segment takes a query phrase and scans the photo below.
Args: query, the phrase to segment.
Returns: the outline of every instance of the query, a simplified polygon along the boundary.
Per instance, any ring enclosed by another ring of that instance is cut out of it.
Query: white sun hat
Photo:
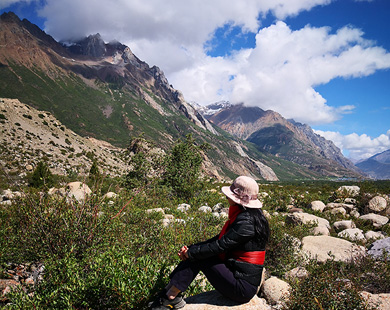
[[[259,188],[256,181],[250,177],[244,176],[240,176],[236,178],[231,186],[226,186],[221,188],[221,190],[225,195],[236,203],[249,208],[262,208],[262,203],[258,199]]]

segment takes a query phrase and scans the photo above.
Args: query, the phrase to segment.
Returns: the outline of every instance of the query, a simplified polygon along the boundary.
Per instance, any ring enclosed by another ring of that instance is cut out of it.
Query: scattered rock
[[[372,256],[376,258],[378,258],[382,257],[384,252],[388,253],[386,254],[389,255],[390,255],[390,237],[387,238],[375,241],[370,247],[367,253]]]
[[[155,212],[159,212],[163,214],[165,214],[165,211],[161,208],[152,208],[154,209],[149,209],[145,211],[145,212],[149,214]]]
[[[379,228],[385,225],[389,220],[390,219],[385,216],[383,216],[376,214],[372,213],[368,213],[370,214],[363,215],[359,217],[359,219],[370,222],[373,226]]]
[[[221,294],[214,290],[186,298],[185,300],[187,303],[183,310],[223,310],[227,309],[236,310],[271,310],[272,308],[266,303],[265,299],[259,297],[255,295],[248,303],[243,304],[239,304],[221,295]]]
[[[311,202],[309,207],[314,211],[319,211],[321,212],[325,209],[326,205],[321,201],[314,201],[312,202]]]
[[[343,207],[337,207],[332,209],[328,211],[326,211],[334,215],[340,215],[344,216],[348,213],[347,212]]]
[[[382,239],[386,238],[386,235],[382,232],[369,231],[365,233],[365,238],[368,240],[373,239],[375,240]]]
[[[262,292],[268,302],[272,305],[274,305],[284,301],[287,301],[289,297],[291,287],[288,283],[275,277],[271,277],[265,281],[262,287]]]
[[[390,294],[388,293],[376,294],[372,294],[368,292],[362,291],[364,292],[360,292],[360,294],[366,301],[368,305],[374,309],[379,310],[386,310],[390,309]]]
[[[69,182],[66,187],[67,197],[71,199],[74,199],[79,202],[85,201],[85,200],[92,192],[90,188],[89,188],[87,184],[80,182]]]
[[[350,196],[355,197],[359,195],[360,191],[360,187],[356,186],[342,186],[338,188],[337,192],[341,194],[346,193]]]
[[[384,210],[385,210],[387,206],[387,202],[386,199],[380,196],[375,196],[375,197],[371,199],[366,207],[367,212],[365,213],[379,213]]]
[[[315,235],[328,235],[326,236],[330,235],[330,232],[328,228],[324,226],[317,226],[312,229],[312,234]]]
[[[342,230],[354,228],[356,228],[356,227],[355,223],[351,220],[344,220],[342,221],[338,221],[333,224],[333,228],[338,232]]]
[[[311,214],[305,213],[293,213],[286,216],[286,224],[315,224],[318,226],[324,226],[330,229],[330,226],[328,220],[316,216]]]
[[[188,210],[192,207],[188,204],[183,203],[181,204],[177,207],[177,210],[184,212],[188,211]]]
[[[358,256],[365,255],[365,248],[357,245],[349,241],[342,239],[329,236],[307,236],[302,239],[302,252],[306,254],[310,258],[315,259],[319,262],[324,262],[327,260],[334,258],[335,261],[349,262]]]
[[[211,213],[212,211],[211,207],[207,206],[201,206],[198,210],[198,211],[206,213]]]
[[[113,192],[109,192],[105,194],[104,197],[106,199],[115,199],[117,196],[117,194]]]
[[[365,240],[365,238],[361,229],[357,228],[348,228],[338,233],[338,237],[346,238],[353,241],[358,241]]]
[[[303,267],[297,267],[285,273],[285,277],[288,279],[296,279],[301,280],[308,277],[309,274],[307,270]]]

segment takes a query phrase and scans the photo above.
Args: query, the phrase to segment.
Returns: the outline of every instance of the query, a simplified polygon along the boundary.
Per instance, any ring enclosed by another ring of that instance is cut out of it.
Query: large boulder
[[[372,213],[368,213],[370,214],[363,215],[358,218],[360,219],[369,222],[375,227],[379,228],[385,225],[389,220],[390,219],[385,216],[383,216],[376,214]]]
[[[372,309],[381,310],[386,310],[390,309],[390,294],[388,293],[376,294],[372,294],[368,292],[362,291],[364,292],[360,292],[360,294],[366,301],[368,306],[374,308]]]
[[[325,219],[311,214],[305,213],[293,213],[287,215],[286,220],[285,220],[287,224],[314,224],[318,226],[324,226],[330,229],[330,225],[328,221],[328,220]]]
[[[370,247],[368,251],[368,254],[376,258],[380,258],[383,254],[385,251],[389,257],[390,255],[390,237],[387,238],[375,241]]]
[[[273,305],[284,302],[285,301],[289,298],[291,286],[288,283],[282,280],[275,277],[271,277],[265,281],[262,287],[262,292],[268,302],[269,303]]]
[[[85,183],[79,182],[69,182],[66,187],[67,197],[73,199],[74,199],[80,202],[85,200],[92,192],[90,188]]]
[[[357,245],[351,242],[342,239],[329,236],[307,236],[302,239],[302,252],[310,258],[315,259],[319,262],[324,262],[327,260],[333,259],[336,261],[349,262],[355,258],[362,255],[366,254],[365,248]]]
[[[376,196],[371,199],[366,207],[367,213],[379,213],[385,210],[387,206],[387,202],[386,199],[380,196]]]
[[[181,309],[186,310],[223,310],[227,309],[236,310],[271,310],[271,307],[266,303],[265,299],[255,296],[247,303],[243,304],[239,304],[223,296],[216,291],[210,291],[186,298],[185,300],[187,304]]]
[[[333,228],[338,232],[347,229],[356,228],[356,227],[355,223],[351,220],[345,220],[341,221],[338,221],[333,224]]]
[[[346,229],[338,233],[338,237],[345,238],[346,238],[353,241],[358,241],[365,240],[365,237],[362,230],[358,228],[348,228],[350,229]]]
[[[326,205],[321,201],[313,201],[310,203],[310,207],[313,211],[317,211],[321,212],[325,209]]]
[[[338,188],[337,192],[341,194],[343,194],[345,193],[350,196],[355,197],[359,195],[360,191],[360,187],[356,186],[342,186]]]

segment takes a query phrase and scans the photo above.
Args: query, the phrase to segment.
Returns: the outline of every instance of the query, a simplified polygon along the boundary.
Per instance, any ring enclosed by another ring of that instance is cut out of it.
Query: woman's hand
[[[183,246],[178,253],[179,258],[183,261],[184,261],[189,258],[187,251],[188,251],[188,247],[187,246]]]

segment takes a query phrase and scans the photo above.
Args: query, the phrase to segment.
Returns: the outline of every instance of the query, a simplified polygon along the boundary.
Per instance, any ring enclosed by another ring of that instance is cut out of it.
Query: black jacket
[[[255,224],[253,216],[248,211],[244,210],[238,216],[227,232],[223,235],[221,239],[218,239],[218,235],[204,242],[193,245],[190,246],[187,253],[191,261],[206,259],[221,253],[226,253],[226,264],[233,273],[236,278],[244,279],[245,280],[253,285],[257,286],[260,284],[263,266],[235,260],[231,257],[231,253],[237,251],[243,251],[247,252],[254,251],[265,251],[266,241],[259,238],[255,232]]]

